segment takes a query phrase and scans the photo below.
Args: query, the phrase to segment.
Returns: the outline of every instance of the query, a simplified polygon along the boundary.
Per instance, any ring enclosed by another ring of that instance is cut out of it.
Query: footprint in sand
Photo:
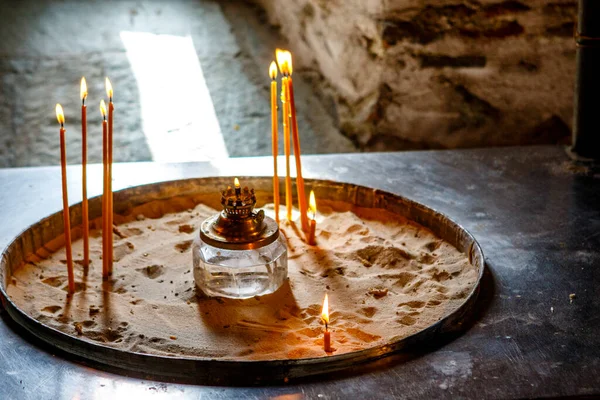
[[[398,304],[398,307],[407,306],[412,309],[420,309],[424,307],[426,303],[424,301],[415,300],[411,301],[405,302]]]
[[[369,228],[362,224],[356,223],[351,225],[346,229],[347,233],[356,233],[357,235],[366,236],[370,233]]]
[[[85,283],[81,282],[75,282],[74,285],[75,289],[74,292],[76,292],[85,291],[87,287]],[[61,289],[68,292],[69,290],[68,284]]]
[[[66,277],[56,276],[58,277],[50,277],[43,280],[42,283],[54,287],[60,287],[66,281]]]
[[[191,240],[188,240],[178,243],[174,246],[175,248],[176,249],[182,253],[183,253],[190,249],[191,246],[193,241]]]
[[[357,339],[365,343],[370,343],[377,340],[381,338],[381,336],[370,334],[360,329],[356,328],[346,328],[345,331],[350,335]]]
[[[140,272],[147,277],[151,279],[155,279],[160,276],[164,274],[165,268],[161,265],[153,265],[143,268],[139,268],[135,270],[139,272]]]
[[[124,237],[128,237],[137,236],[143,234],[143,230],[134,227],[131,227],[127,228],[122,228],[121,231],[124,236]]]
[[[62,307],[57,305],[53,305],[55,306],[49,306],[45,307],[40,311],[45,312],[51,313],[53,314],[62,309]]]
[[[195,229],[192,225],[186,224],[181,224],[183,225],[179,225],[178,229],[180,233],[187,233],[189,234],[194,232],[195,230]]]
[[[397,279],[393,284],[393,286],[399,287],[403,287],[402,288],[406,286],[416,278],[417,278],[417,275],[413,273],[409,272],[401,272],[395,276]]]
[[[409,260],[417,258],[414,255],[400,248],[371,245],[359,250],[355,254],[362,262],[366,261],[372,265],[379,265],[383,267],[389,267],[387,266],[395,267],[396,263],[392,263],[393,261],[401,259]]]
[[[109,329],[103,330],[82,330],[82,335],[92,340],[100,342],[117,342],[122,341],[123,336],[121,332],[122,331]]]
[[[114,246],[114,261],[118,261],[122,259],[127,255],[132,253],[134,251],[135,247],[133,243],[126,241],[128,242],[123,242],[118,244]]]
[[[428,300],[427,304],[426,305],[427,308],[431,308],[435,307],[439,305],[445,300],[447,299],[447,296],[438,293],[432,299]]]
[[[430,252],[432,252],[436,250],[441,246],[442,242],[442,241],[437,240],[439,241],[433,241],[426,244],[423,247]]]
[[[414,325],[417,321],[413,316],[407,315],[397,320],[398,323],[405,325],[410,326]]]
[[[370,318],[374,316],[377,312],[379,310],[375,307],[364,307],[360,309],[359,312],[360,313],[368,318]]]
[[[424,264],[429,265],[433,264],[437,259],[438,258],[428,253],[424,253],[419,256],[418,261]]]
[[[82,322],[83,327],[87,328],[91,328],[95,326],[96,326],[96,322],[92,320],[86,320]]]
[[[435,272],[432,277],[433,279],[434,280],[438,282],[442,282],[451,278],[450,274],[446,271],[442,270],[442,271]]]

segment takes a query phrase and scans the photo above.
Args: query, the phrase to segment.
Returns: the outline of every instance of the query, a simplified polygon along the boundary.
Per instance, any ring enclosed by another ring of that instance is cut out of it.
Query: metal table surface
[[[65,399],[112,398],[255,398],[276,397],[284,399],[309,398],[515,398],[600,395],[600,288],[600,168],[578,166],[570,161],[562,147],[537,146],[525,147],[440,151],[314,156],[303,157],[303,174],[310,178],[330,179],[383,189],[418,201],[444,213],[470,231],[478,239],[486,257],[486,270],[476,317],[461,333],[435,343],[332,375],[287,382],[277,386],[236,387],[207,386],[153,381],[141,375],[132,377],[95,368],[46,346],[25,333],[0,309],[0,398]],[[0,169],[0,248],[4,246],[29,225],[61,208],[60,174],[59,167]],[[114,168],[114,190],[154,182],[204,176],[268,176],[273,166],[270,158],[245,158],[212,163],[159,164],[155,163],[116,164]],[[69,168],[70,204],[81,201],[79,167]],[[90,197],[101,193],[101,167],[93,164],[88,175]]]

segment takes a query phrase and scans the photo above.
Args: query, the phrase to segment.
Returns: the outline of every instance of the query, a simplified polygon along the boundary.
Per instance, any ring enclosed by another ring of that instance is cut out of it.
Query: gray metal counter
[[[580,167],[569,161],[561,147],[542,146],[469,150],[315,156],[304,156],[303,167],[305,177],[336,180],[383,189],[419,201],[447,215],[470,231],[478,240],[486,256],[487,267],[477,317],[463,333],[436,343],[330,376],[288,382],[282,386],[248,387],[201,386],[146,380],[143,376],[129,377],[92,368],[35,340],[24,332],[0,309],[0,398],[48,399],[129,398],[265,398],[389,398],[393,396],[412,398],[507,398],[600,395],[600,169]],[[12,238],[29,225],[61,208],[60,172],[58,167],[0,170],[0,247],[4,248]],[[152,163],[118,164],[114,166],[114,190],[154,182],[202,176],[269,175],[272,167],[271,158],[229,160],[217,163],[159,164]],[[70,204],[80,202],[80,175],[78,165],[69,168]],[[89,196],[95,196],[101,193],[101,167],[93,164],[88,174]],[[570,293],[576,294],[571,304]]]

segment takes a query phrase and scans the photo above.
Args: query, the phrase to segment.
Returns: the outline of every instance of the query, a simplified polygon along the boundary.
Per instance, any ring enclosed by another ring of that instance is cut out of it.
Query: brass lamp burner
[[[222,192],[221,203],[224,209],[219,213],[208,218],[201,224],[200,237],[206,243],[214,247],[231,250],[249,250],[259,248],[272,243],[279,237],[279,226],[272,218],[265,216],[264,211],[252,212],[256,202],[254,190],[247,187],[241,189],[237,180],[234,188],[229,187]]]

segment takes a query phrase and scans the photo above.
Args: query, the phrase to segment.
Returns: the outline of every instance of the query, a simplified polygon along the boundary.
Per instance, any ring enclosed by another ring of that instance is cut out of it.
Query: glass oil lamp
[[[221,203],[223,207],[222,211],[206,219],[201,225],[199,233],[193,244],[194,277],[197,287],[209,296],[236,298],[248,298],[273,293],[281,286],[287,277],[287,250],[285,242],[280,233],[278,225],[273,219],[265,215],[263,210],[253,212],[256,201],[254,189],[241,188],[237,177],[233,188],[229,187],[222,192]]]

